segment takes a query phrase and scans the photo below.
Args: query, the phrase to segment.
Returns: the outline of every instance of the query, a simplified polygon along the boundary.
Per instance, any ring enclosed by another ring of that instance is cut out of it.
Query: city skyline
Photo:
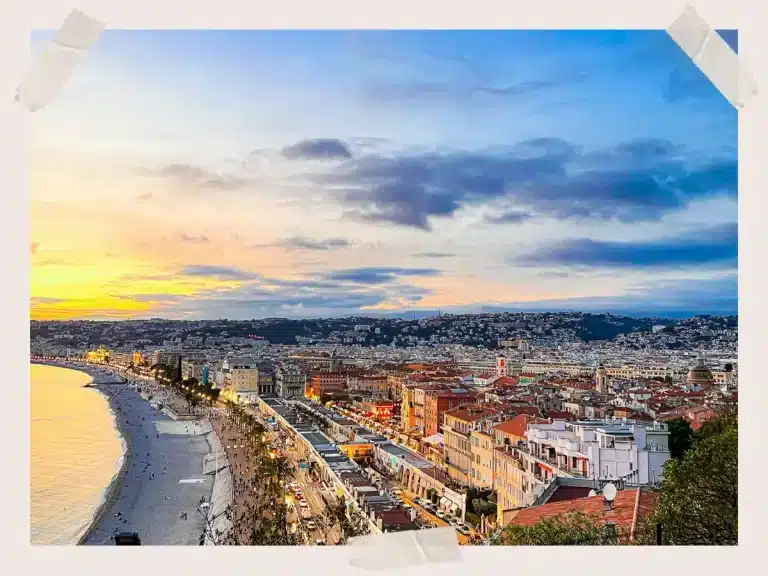
[[[574,309],[646,315],[737,314],[737,112],[663,31],[360,32],[106,31],[56,102],[33,118],[31,315],[33,319],[209,318],[310,317],[387,314],[428,310],[452,311]],[[32,40],[37,51],[51,35],[39,33]],[[735,48],[735,34],[722,34]]]

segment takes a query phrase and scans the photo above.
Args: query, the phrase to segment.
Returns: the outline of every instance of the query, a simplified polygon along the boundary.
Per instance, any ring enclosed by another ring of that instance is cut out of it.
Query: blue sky
[[[235,286],[158,300],[136,293],[134,299],[169,315],[264,315],[276,308],[285,315],[318,315],[432,307],[473,309],[536,302],[581,302],[594,297],[607,307],[657,305],[663,293],[686,294],[688,311],[713,311],[712,290],[722,297],[724,283],[733,294],[725,308],[736,304],[737,112],[663,31],[106,31],[56,102],[35,117],[34,133],[39,185],[33,189],[41,226],[45,218],[62,218],[57,202],[82,219],[97,199],[108,218],[111,209],[122,225],[111,228],[108,243],[135,264],[180,273],[192,267],[226,266],[242,271]],[[130,224],[154,218],[163,210],[168,233],[137,237]],[[32,50],[39,51],[51,34],[35,34]],[[290,262],[276,279],[275,262]],[[265,294],[265,275],[270,277],[274,290]],[[736,33],[722,33],[735,48]]]

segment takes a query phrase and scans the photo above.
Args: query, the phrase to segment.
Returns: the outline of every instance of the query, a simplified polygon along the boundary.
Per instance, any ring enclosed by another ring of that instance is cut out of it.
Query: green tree
[[[693,432],[688,422],[682,418],[676,418],[666,423],[670,432],[669,445],[672,458],[681,458],[686,451],[690,448],[693,442]]]
[[[533,525],[522,525],[512,524],[503,529],[499,539],[494,543],[504,545],[614,545],[619,543],[619,533],[606,526],[598,517],[585,514],[581,512],[574,511],[544,518]]]
[[[663,544],[682,545],[738,545],[738,429],[736,419],[727,413],[712,422],[706,432],[713,435],[700,437],[689,451],[679,460],[670,460],[664,467],[659,505],[654,515],[654,522],[661,524]]]
[[[705,422],[694,434],[695,441],[701,441],[721,434],[725,431],[732,428],[737,428],[738,424],[738,417],[736,413],[730,412],[724,412],[718,416]]]

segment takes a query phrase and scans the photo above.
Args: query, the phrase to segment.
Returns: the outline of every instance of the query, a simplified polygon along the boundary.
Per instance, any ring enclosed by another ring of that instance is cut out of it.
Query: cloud
[[[185,232],[177,232],[174,236],[175,239],[179,241],[184,243],[199,244],[206,244],[210,243],[209,238],[204,235],[195,236],[186,234]]]
[[[483,306],[479,311],[487,313],[507,311],[576,311],[621,314],[633,316],[688,317],[700,314],[729,315],[738,314],[738,275],[734,273],[706,280],[677,279],[638,284],[630,288],[626,293],[615,296],[544,300],[534,302],[514,303],[498,306]]]
[[[456,253],[440,252],[424,252],[420,253],[413,254],[413,257],[420,258],[448,258],[456,256]]]
[[[188,276],[193,276],[208,277],[227,280],[251,280],[260,279],[261,275],[247,271],[234,267],[214,265],[190,265],[183,268],[182,274]]]
[[[516,99],[568,85],[582,83],[586,78],[586,74],[571,74],[558,79],[542,79],[513,83],[499,83],[479,76],[465,77],[442,81],[423,81],[400,83],[379,83],[366,88],[365,92],[368,97],[378,101],[397,102],[411,100],[456,100],[463,101],[477,96],[504,99],[512,98]]]
[[[435,276],[440,275],[440,271],[432,268],[410,268],[388,267],[363,267],[359,268],[332,271],[327,274],[326,278],[333,281],[350,282],[360,284],[384,284],[394,282],[400,277],[416,277]]]
[[[568,266],[606,268],[661,268],[691,266],[714,266],[719,265],[736,266],[738,253],[738,233],[737,224],[733,223],[664,238],[644,241],[602,241],[585,238],[569,240],[539,247],[532,252],[512,259],[514,263],[532,266]]]
[[[297,250],[325,251],[349,247],[352,243],[348,240],[343,238],[330,238],[319,240],[309,238],[301,236],[293,236],[276,242],[275,245],[288,249]]]
[[[485,216],[484,221],[491,224],[500,224],[521,223],[532,218],[532,214],[522,211],[510,210],[512,211],[507,211],[500,214],[490,214]]]
[[[60,303],[66,300],[62,298],[48,297],[30,297],[30,306],[37,306],[43,304],[53,304]]]
[[[142,168],[136,170],[141,174],[154,177],[162,177],[171,179],[183,186],[223,190],[232,190],[244,188],[252,183],[250,179],[239,176],[232,172],[215,172],[196,165],[181,163],[167,164],[160,169]]]
[[[347,145],[339,139],[321,138],[315,139],[304,140],[283,148],[282,153],[283,157],[289,160],[345,160],[353,157]]]
[[[367,221],[431,230],[433,218],[450,218],[463,206],[484,204],[496,199],[503,199],[523,212],[556,219],[585,219],[630,222],[657,220],[666,213],[683,209],[694,200],[719,194],[735,196],[737,192],[737,159],[728,157],[683,162],[684,151],[670,142],[656,139],[635,140],[597,151],[583,151],[567,141],[555,138],[539,138],[492,150],[400,153],[393,155],[369,154],[347,162],[330,172],[308,175],[314,184],[322,186],[345,207],[347,216]]]

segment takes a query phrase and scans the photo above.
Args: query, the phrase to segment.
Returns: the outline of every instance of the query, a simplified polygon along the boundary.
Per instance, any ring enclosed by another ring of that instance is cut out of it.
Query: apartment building
[[[313,374],[311,378],[307,383],[305,395],[308,399],[318,402],[322,402],[322,400],[330,394],[338,393],[346,389],[347,376],[339,372],[320,372]]]
[[[425,400],[428,394],[435,392],[447,390],[446,385],[435,383],[423,383],[411,389],[413,398],[412,404],[413,416],[412,416],[414,427],[418,430],[425,431]],[[432,435],[425,433],[425,436]]]
[[[424,396],[424,418],[423,433],[425,438],[441,432],[442,424],[442,417],[445,412],[459,406],[474,402],[478,394],[476,392],[463,389],[452,389],[448,390],[442,390],[432,391]]]
[[[275,369],[275,383],[276,393],[281,397],[285,399],[298,399],[304,397],[306,382],[306,375],[298,366],[291,364],[278,364]]]
[[[414,406],[414,391],[413,387],[406,386],[402,388],[400,409],[401,421],[401,426],[404,431],[409,431],[415,428],[416,424]]]
[[[470,436],[470,451],[471,461],[470,486],[482,489],[492,489],[494,480],[493,473],[494,460],[493,458],[495,443],[493,435],[489,432],[481,430],[472,430]]]
[[[352,376],[348,378],[348,388],[350,392],[359,392],[374,398],[386,398],[388,391],[388,376]]]
[[[655,482],[660,478],[663,465],[669,458],[669,431],[666,424],[656,422],[650,423],[614,420],[584,420],[567,422],[559,420],[546,424],[530,424],[526,432],[528,444],[524,451],[528,457],[527,466],[532,474],[546,482],[555,476],[576,476],[603,479],[619,479],[638,484],[647,484]]]
[[[472,454],[472,432],[490,428],[489,421],[498,421],[504,415],[501,409],[481,404],[472,403],[445,411],[442,416],[443,426],[442,432],[444,440],[444,459],[448,475],[453,480],[465,486],[476,486],[477,482],[473,481],[473,461],[480,456],[480,450]]]
[[[522,366],[522,373],[536,375],[561,372],[571,375],[592,375],[592,370],[585,365],[576,363],[552,361],[534,360],[526,360]]]
[[[259,396],[270,396],[276,394],[275,372],[273,366],[269,364],[264,363],[257,366],[257,387]]]
[[[194,360],[182,359],[181,366],[181,373],[182,379],[196,378],[199,382],[203,380],[203,371],[204,363],[200,361]]]

